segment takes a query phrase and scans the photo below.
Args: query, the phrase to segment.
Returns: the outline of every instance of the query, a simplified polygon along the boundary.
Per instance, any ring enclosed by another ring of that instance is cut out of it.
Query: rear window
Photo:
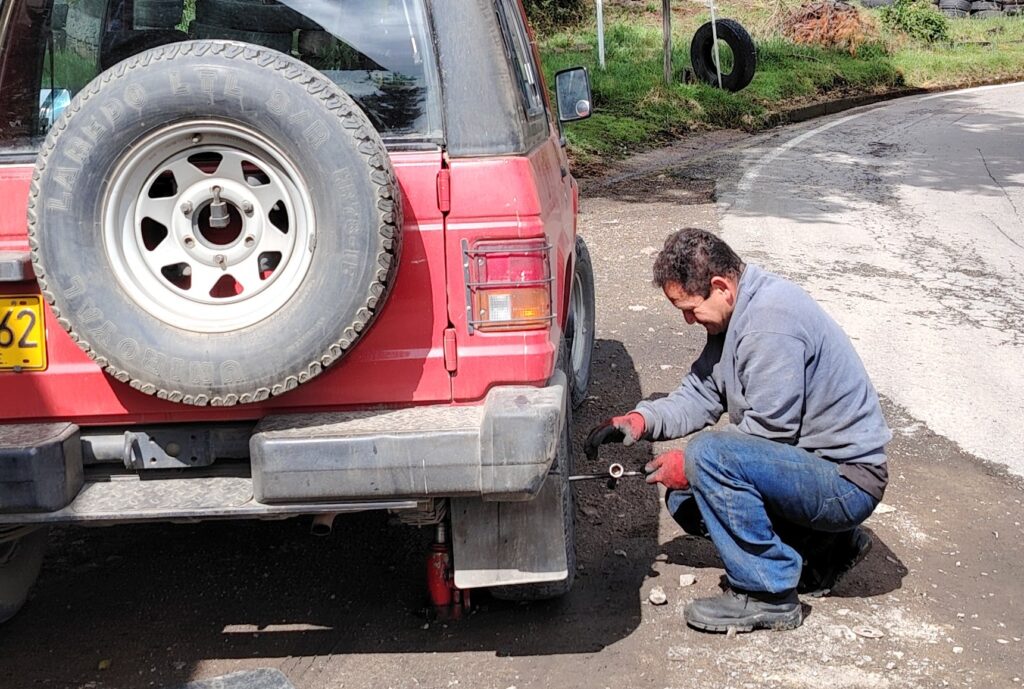
[[[296,57],[319,70],[354,98],[387,142],[439,141],[442,133],[437,72],[423,0],[156,0],[0,0],[3,39],[0,63],[0,152],[33,151],[76,93],[101,72],[131,56],[157,46],[190,39],[230,39],[266,46]]]

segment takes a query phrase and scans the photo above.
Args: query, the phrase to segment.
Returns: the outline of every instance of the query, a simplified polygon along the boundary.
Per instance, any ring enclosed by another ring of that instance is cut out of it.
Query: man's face
[[[725,332],[734,308],[736,289],[734,281],[728,278],[714,277],[711,282],[711,291],[707,298],[686,292],[680,284],[675,282],[667,282],[662,290],[673,305],[682,312],[687,325],[697,323],[703,326],[710,336]]]

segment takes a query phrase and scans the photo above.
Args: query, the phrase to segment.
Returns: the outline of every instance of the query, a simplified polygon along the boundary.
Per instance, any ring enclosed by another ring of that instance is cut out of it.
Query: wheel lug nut
[[[201,142],[202,138],[202,136],[198,134],[194,134],[191,140],[193,144],[197,144]]]
[[[252,215],[254,208],[250,202],[244,201],[242,207],[243,212],[247,215]]]
[[[193,206],[191,202],[186,202],[181,205],[180,209],[185,216],[189,216],[193,210]]]
[[[226,269],[226,258],[223,254],[219,254],[214,257],[215,263],[223,269]]]
[[[245,237],[244,241],[244,245],[247,247],[252,247],[255,243],[255,237],[251,235]]]
[[[186,236],[183,240],[184,245],[189,248],[192,248],[195,244],[195,239],[190,236]]]

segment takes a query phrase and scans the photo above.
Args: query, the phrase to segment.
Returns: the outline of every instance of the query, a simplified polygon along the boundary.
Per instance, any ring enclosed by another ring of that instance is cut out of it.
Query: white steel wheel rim
[[[315,227],[311,196],[297,168],[277,146],[256,132],[230,122],[209,120],[181,123],[156,130],[126,152],[116,166],[103,214],[104,250],[120,287],[146,312],[169,325],[191,331],[214,333],[241,329],[265,319],[284,306],[297,292],[309,269],[315,244]],[[227,227],[216,226],[215,203],[228,216]]]
[[[574,272],[573,281],[573,289],[571,303],[572,337],[570,356],[573,374],[578,374],[581,370],[584,362],[586,330],[585,316],[585,309],[582,280],[578,274]]]

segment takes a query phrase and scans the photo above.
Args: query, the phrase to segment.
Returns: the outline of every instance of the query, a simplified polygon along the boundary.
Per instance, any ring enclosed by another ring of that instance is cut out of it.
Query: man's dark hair
[[[663,248],[656,258],[653,270],[653,281],[656,286],[664,288],[667,282],[677,282],[687,293],[707,298],[710,294],[710,282],[713,276],[729,277],[738,281],[745,267],[744,261],[722,240],[709,232],[695,228],[685,228],[674,232],[667,237]]]

